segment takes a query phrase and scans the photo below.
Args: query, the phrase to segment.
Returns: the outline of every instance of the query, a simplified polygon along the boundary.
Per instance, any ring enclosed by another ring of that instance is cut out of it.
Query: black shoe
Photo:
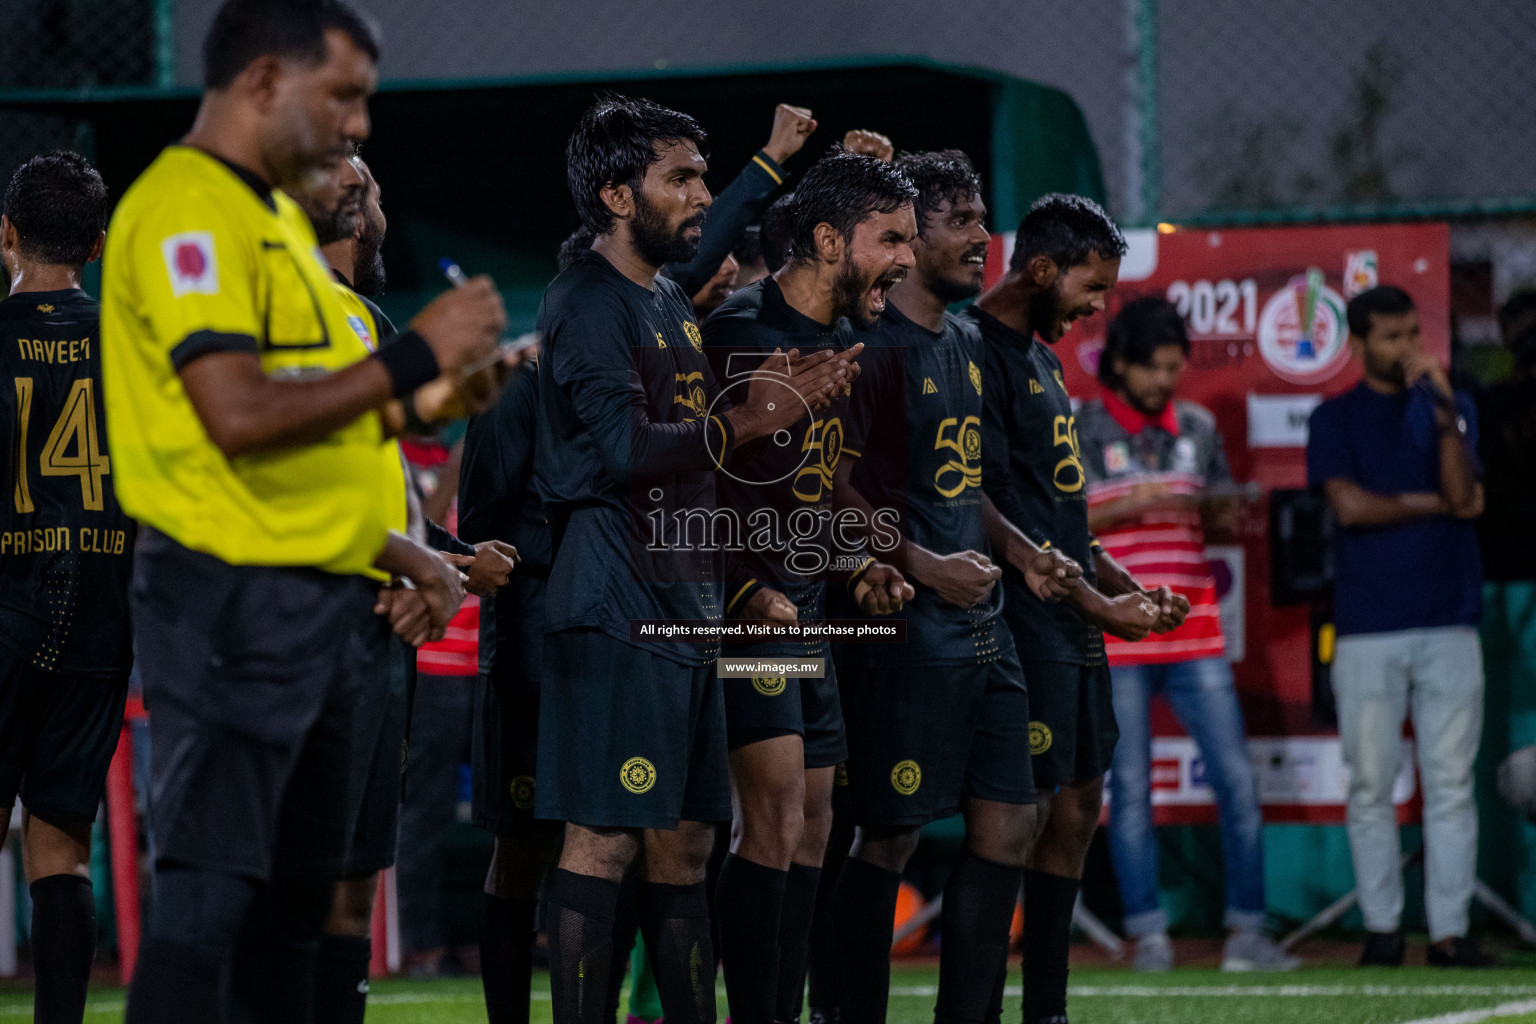
[[[809,1024],[840,1024],[840,1008],[836,1007],[826,1008],[811,1007],[809,1014]]]
[[[1405,944],[1403,935],[1400,931],[1388,932],[1373,932],[1368,932],[1359,962],[1359,966],[1401,966],[1404,960]]]
[[[1437,944],[1432,944],[1427,948],[1426,959],[1427,965],[1441,967],[1488,968],[1497,966],[1498,962],[1497,957],[1482,950],[1476,941],[1466,937],[1456,937],[1449,940],[1450,947],[1448,951]]]

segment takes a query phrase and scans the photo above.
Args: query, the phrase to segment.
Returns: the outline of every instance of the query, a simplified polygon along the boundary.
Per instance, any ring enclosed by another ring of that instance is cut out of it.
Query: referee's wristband
[[[413,329],[400,334],[388,344],[380,348],[372,357],[379,360],[391,377],[393,397],[404,399],[421,386],[437,378],[440,374],[440,368],[436,357],[424,338]]]

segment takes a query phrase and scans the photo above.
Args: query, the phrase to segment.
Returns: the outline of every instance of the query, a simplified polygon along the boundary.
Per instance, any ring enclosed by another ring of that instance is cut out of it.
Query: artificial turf
[[[1426,1024],[1536,1024],[1536,963],[1528,955],[1509,958],[1521,966],[1485,971],[1451,971],[1421,967],[1365,970],[1338,966],[1312,967],[1287,975],[1234,975],[1197,967],[1160,975],[1135,974],[1121,967],[1075,968],[1071,977],[1070,1013],[1073,1024],[1403,1024],[1414,1021]],[[386,980],[374,984],[368,1015],[369,1024],[477,1024],[486,1020],[477,979],[443,979],[430,981]],[[889,1016],[890,1024],[931,1022],[938,968],[930,963],[895,965]],[[122,1020],[123,992],[115,989],[94,987],[85,1020],[89,1024],[105,1024]],[[30,1016],[30,992],[14,988],[0,993],[0,1020]],[[534,1022],[550,1020],[547,975],[535,977]],[[1015,962],[1003,1020],[1018,1020],[1018,967]],[[723,989],[719,1003],[724,1020]]]

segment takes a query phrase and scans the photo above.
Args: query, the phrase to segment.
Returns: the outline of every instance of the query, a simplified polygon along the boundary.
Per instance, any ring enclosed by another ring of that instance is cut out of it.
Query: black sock
[[[835,891],[855,832],[846,805],[848,787],[844,784],[833,789],[833,823],[815,899],[815,906],[809,941],[808,978],[808,1003],[812,1012],[831,1013],[837,1010],[841,984],[837,970],[840,954],[836,941],[833,913]]]
[[[211,870],[163,863],[156,868],[155,898],[128,998],[127,1024],[218,1024],[221,1020],[222,984],[245,917],[261,886],[249,878]]]
[[[845,863],[835,896],[834,925],[836,940],[840,950],[841,989],[838,1000],[843,1024],[885,1024],[890,986],[890,958],[896,905],[901,875],[850,857]]]
[[[705,882],[683,886],[643,881],[639,886],[641,930],[667,1024],[714,1024],[716,1017],[714,984],[715,961],[710,942],[709,906]]]
[[[605,1020],[616,1020],[626,974],[639,930],[639,899],[637,867],[632,865],[621,881],[615,908],[611,962],[605,1006]]]
[[[319,943],[314,986],[314,1020],[319,1024],[362,1024],[366,1013],[372,946],[371,937],[359,936],[322,934]]]
[[[537,899],[503,899],[484,893],[484,921],[480,936],[482,980],[489,1024],[528,1024],[530,1017],[530,996]]]
[[[96,922],[91,880],[77,875],[59,874],[38,879],[30,885],[33,908],[31,936],[35,969],[34,1019],[39,1024],[79,1024],[83,1016],[91,966],[94,957]]]
[[[216,953],[203,946],[177,942],[151,934],[141,946],[127,1001],[125,1024],[219,1024],[223,1019],[221,1012],[221,975],[228,952]]]
[[[1019,890],[1021,869],[981,858],[968,849],[960,853],[943,892],[941,957],[935,1021],[980,1024],[986,1019],[999,975],[1006,975],[1009,929]]]
[[[781,916],[788,872],[776,870],[731,854],[725,858],[720,874],[716,898],[721,946],[719,952],[723,966],[729,1013],[735,1024],[772,1024],[778,992],[779,946]]]
[[[233,1024],[248,1021],[310,1024],[315,1018],[315,985],[321,932],[332,903],[335,881],[328,879],[282,879],[272,881],[248,911],[231,963],[226,1013]]]
[[[603,1020],[612,954],[614,910],[619,888],[618,883],[557,868],[551,873],[548,891],[548,935],[553,1018],[563,1024],[600,1024]]]
[[[779,964],[775,1019],[784,1022],[799,1021],[805,994],[806,966],[811,929],[815,913],[821,869],[793,863],[788,871],[779,930]]]
[[[1024,874],[1025,910],[1023,1024],[1051,1024],[1058,1021],[1065,1023],[1072,915],[1081,881],[1027,869]]]

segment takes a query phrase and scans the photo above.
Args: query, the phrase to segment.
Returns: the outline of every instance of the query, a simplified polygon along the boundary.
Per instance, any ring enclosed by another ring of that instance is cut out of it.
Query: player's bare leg
[[[95,911],[89,871],[91,826],[88,822],[61,828],[24,811],[23,822],[23,862],[33,901],[32,940],[36,967],[35,1020],[43,1024],[77,1024],[83,1017],[91,966],[95,950]],[[5,807],[2,820],[8,821],[12,810]]]
[[[530,1013],[530,992],[535,922],[541,881],[554,856],[555,841],[553,836],[526,838],[498,835],[484,887],[485,920],[481,937],[481,968],[489,1024],[527,1024]]]

